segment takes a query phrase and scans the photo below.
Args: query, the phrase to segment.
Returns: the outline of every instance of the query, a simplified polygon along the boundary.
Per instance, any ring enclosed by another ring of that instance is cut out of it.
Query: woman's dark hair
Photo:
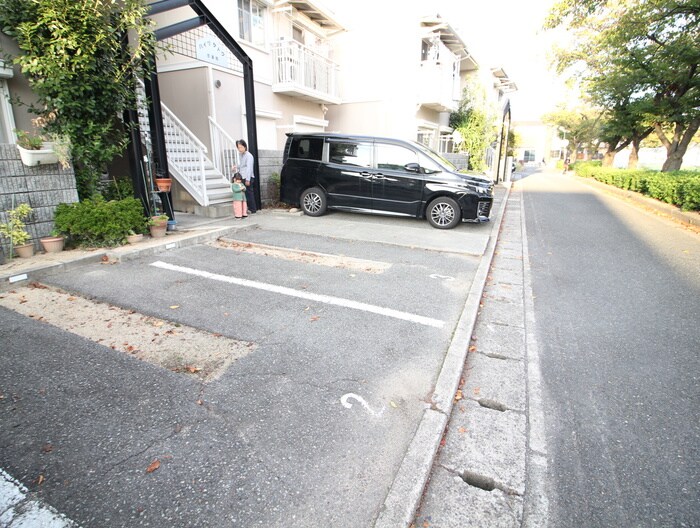
[[[236,141],[236,145],[242,145],[247,151],[248,149],[248,147],[246,141],[242,139],[240,139]]]

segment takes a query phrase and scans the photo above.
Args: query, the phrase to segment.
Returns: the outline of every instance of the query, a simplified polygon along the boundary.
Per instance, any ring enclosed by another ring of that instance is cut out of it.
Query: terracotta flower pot
[[[55,253],[63,251],[64,247],[65,240],[63,236],[58,236],[54,237],[50,236],[40,238],[41,245],[46,253]]]
[[[17,255],[22,258],[28,258],[34,256],[34,245],[30,243],[31,244],[17,245],[13,247]]]
[[[165,236],[167,228],[167,221],[162,224],[157,224],[149,226],[151,237],[156,238],[160,238]]]
[[[172,179],[170,178],[156,178],[155,182],[159,192],[169,192],[171,188],[172,183]]]
[[[140,234],[128,235],[127,235],[126,239],[129,244],[134,244],[140,242],[143,238],[143,234],[138,233]]]

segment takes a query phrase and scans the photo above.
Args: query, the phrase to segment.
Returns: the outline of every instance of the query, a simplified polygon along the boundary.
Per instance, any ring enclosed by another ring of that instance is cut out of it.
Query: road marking
[[[308,300],[372,313],[436,328],[441,328],[445,325],[444,321],[373,305],[336,297],[295,290],[290,288],[239,278],[217,274],[187,267],[170,264],[160,261],[155,261],[151,266],[223,282],[237,285]]]
[[[384,405],[379,412],[372,410],[368,403],[360,396],[353,393],[347,393],[342,396],[340,400],[342,405],[346,408],[350,409],[354,405],[347,400],[353,399],[358,401],[365,409],[370,415],[377,417],[381,416],[385,409]]]
[[[448,281],[456,280],[453,278],[455,277],[441,275],[437,274],[432,274],[428,277],[435,279],[442,279]]]
[[[28,489],[0,468],[0,526],[56,528],[76,528],[78,525],[64,515],[59,513],[53,508],[36,500],[30,499]]]

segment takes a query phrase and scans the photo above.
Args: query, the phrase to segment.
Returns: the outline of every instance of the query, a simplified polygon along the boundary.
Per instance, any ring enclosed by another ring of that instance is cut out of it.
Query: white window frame
[[[239,21],[238,34],[240,39],[256,47],[265,48],[267,44],[267,36],[266,32],[267,24],[268,8],[267,3],[255,0],[237,0],[237,12]],[[248,28],[250,34],[246,37],[243,33],[244,25],[246,16]],[[244,1],[248,2],[251,11],[245,11],[242,5]],[[254,22],[256,22],[256,16],[261,27],[257,30],[254,27]],[[253,13],[257,10],[257,15]]]
[[[10,99],[10,95],[6,78],[0,78],[0,124],[3,133],[2,137],[6,139],[7,143],[16,143],[16,136],[14,131],[16,127],[13,111]]]

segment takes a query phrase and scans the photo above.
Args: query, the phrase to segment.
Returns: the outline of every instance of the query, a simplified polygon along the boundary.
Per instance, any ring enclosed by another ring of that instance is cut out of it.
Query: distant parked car
[[[289,133],[285,147],[281,174],[280,197],[283,202],[300,206],[308,216],[320,216],[329,209],[426,218],[431,225],[439,229],[453,228],[462,221],[487,221],[493,203],[493,182],[483,175],[457,171],[453,165],[428,148],[415,142],[386,138],[325,133]]]

